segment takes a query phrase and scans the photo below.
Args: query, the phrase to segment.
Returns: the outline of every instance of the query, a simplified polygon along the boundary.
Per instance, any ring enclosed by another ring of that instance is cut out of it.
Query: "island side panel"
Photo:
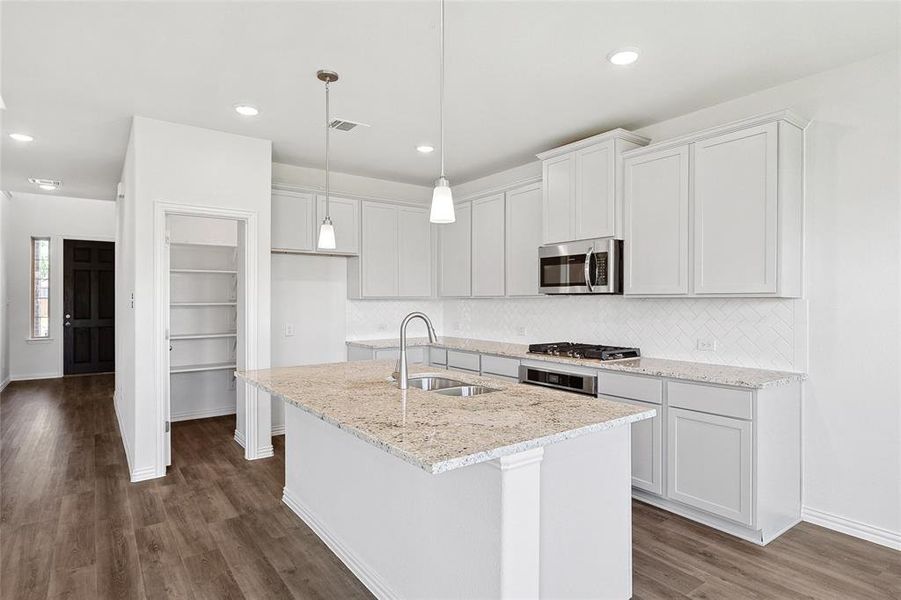
[[[540,598],[624,600],[632,597],[631,497],[631,427],[627,424],[546,447],[542,467],[541,487]]]
[[[503,534],[502,469],[484,463],[433,475],[312,416],[291,404],[286,404],[286,479],[284,500],[379,598],[502,598],[503,572]]]

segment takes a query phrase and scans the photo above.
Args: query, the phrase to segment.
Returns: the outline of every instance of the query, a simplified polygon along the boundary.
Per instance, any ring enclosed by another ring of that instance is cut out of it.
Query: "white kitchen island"
[[[598,598],[625,599],[631,596],[631,520],[630,423],[654,416],[654,410],[574,394],[456,373],[451,376],[466,383],[487,385],[499,390],[471,397],[452,397],[414,388],[402,392],[388,378],[394,361],[373,361],[285,368],[237,373],[243,380],[286,400],[285,483],[284,502],[305,521],[378,598]]]

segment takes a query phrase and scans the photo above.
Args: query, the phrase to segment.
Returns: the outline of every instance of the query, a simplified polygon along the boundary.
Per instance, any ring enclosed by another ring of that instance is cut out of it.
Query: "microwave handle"
[[[593,290],[593,287],[591,279],[591,273],[590,264],[593,253],[593,247],[589,247],[587,251],[585,256],[584,271],[584,276],[587,289],[590,294]]]

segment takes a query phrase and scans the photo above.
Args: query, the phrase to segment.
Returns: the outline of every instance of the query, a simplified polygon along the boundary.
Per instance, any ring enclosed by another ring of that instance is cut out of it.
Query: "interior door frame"
[[[110,242],[114,243],[114,273],[118,258],[118,243],[115,236],[91,235],[60,235],[50,237],[51,268],[50,281],[51,290],[50,295],[51,338],[59,339],[56,372],[56,377],[63,377],[65,372],[65,325],[64,287],[65,257],[64,248],[66,240],[79,241],[87,241]],[[31,292],[29,289],[29,300]],[[54,265],[59,266],[54,269]]]
[[[239,304],[244,309],[238,311],[238,345],[236,353],[237,370],[252,370],[270,366],[262,363],[263,357],[260,348],[258,282],[259,226],[257,212],[249,211],[157,201],[154,207],[154,315],[153,338],[156,350],[154,354],[156,421],[157,434],[156,477],[163,477],[166,473],[169,435],[165,428],[169,417],[169,341],[166,334],[169,323],[169,286],[167,216],[174,215],[225,219],[237,221],[239,226],[239,238],[243,243],[243,250],[238,259],[244,270],[239,275]],[[235,439],[245,447],[245,459],[252,460],[272,456],[271,427],[271,402],[260,402],[260,395],[256,387],[236,385],[238,427],[235,432]]]

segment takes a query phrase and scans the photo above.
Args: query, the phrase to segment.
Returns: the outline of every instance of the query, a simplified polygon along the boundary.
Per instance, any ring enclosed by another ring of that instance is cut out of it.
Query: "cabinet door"
[[[575,217],[574,208],[574,192],[575,159],[573,154],[566,154],[561,156],[545,160],[543,164],[543,243],[553,243],[569,241],[573,239],[573,229]]]
[[[477,200],[472,203],[472,296],[503,296],[505,292],[505,197],[503,193],[493,196]]]
[[[465,297],[471,295],[471,204],[463,204],[455,207],[456,221],[450,224],[439,225],[439,295],[449,297]]]
[[[694,267],[694,292],[699,294],[776,293],[777,229],[777,122],[697,142],[693,145]]]
[[[409,297],[426,297],[431,295],[431,225],[429,221],[429,210],[424,208],[402,207],[398,209],[399,238],[398,245],[399,249],[398,264],[398,295]]]
[[[359,201],[353,199],[330,196],[330,216],[334,226],[336,239],[336,252],[355,254],[359,253],[359,238],[360,234],[359,223]],[[325,216],[325,195],[317,195],[317,217],[315,228],[317,239],[315,243],[318,243],[318,228]]]
[[[614,140],[578,151],[575,155],[576,188],[575,193],[575,232],[574,239],[584,239],[613,236],[615,232],[615,169]]]
[[[752,424],[747,421],[670,407],[667,413],[667,495],[670,499],[748,526],[752,525],[751,499],[752,495]]]
[[[682,146],[625,159],[625,222],[624,293],[629,294],[688,294],[689,204],[689,152],[687,146]]]
[[[398,251],[398,209],[394,206],[368,202],[363,202],[362,211],[362,253],[361,257],[362,271],[362,296],[367,297],[381,297],[396,296],[398,292],[398,265],[397,261]]]
[[[540,184],[534,184],[506,192],[506,292],[508,296],[534,296],[539,294],[539,275],[538,248],[542,242],[542,197]]]
[[[657,495],[663,495],[663,420],[662,405],[616,397],[598,396],[616,402],[622,402],[657,411],[657,415],[653,418],[635,422],[631,426],[632,486]]]
[[[271,248],[305,251],[313,251],[316,243],[313,234],[314,228],[314,199],[312,194],[280,191],[273,191],[271,206]]]

